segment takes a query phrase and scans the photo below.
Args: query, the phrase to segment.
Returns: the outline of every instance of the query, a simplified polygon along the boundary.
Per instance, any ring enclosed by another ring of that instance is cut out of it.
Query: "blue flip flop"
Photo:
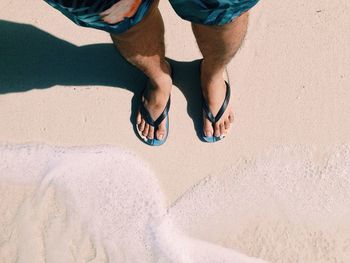
[[[167,139],[169,132],[169,117],[168,115],[170,107],[170,101],[171,103],[170,96],[169,97],[168,101],[163,111],[157,119],[155,120],[152,118],[149,112],[146,108],[144,104],[144,101],[141,101],[140,112],[141,115],[144,119],[146,123],[153,127],[154,127],[154,139],[150,139],[143,135],[139,129],[137,123],[136,124],[136,129],[138,133],[138,134],[142,141],[151,146],[159,146],[163,144],[164,144]],[[156,138],[156,134],[157,128],[164,119],[166,119],[166,133],[165,137],[161,140],[160,140]]]
[[[211,122],[213,127],[220,119],[226,110],[230,100],[231,92],[230,84],[225,79],[226,89],[226,93],[224,101],[216,116],[214,116],[212,112],[211,112],[207,103],[203,95],[202,96],[202,107],[204,111],[206,118]],[[208,137],[204,135],[204,131],[203,134],[202,139],[206,142],[212,143],[215,142],[219,141],[224,138],[224,136],[216,137],[217,136],[212,136]]]

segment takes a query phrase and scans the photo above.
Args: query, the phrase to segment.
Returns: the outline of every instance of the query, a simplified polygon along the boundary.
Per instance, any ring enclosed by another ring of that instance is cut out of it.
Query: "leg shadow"
[[[198,138],[203,142],[202,135],[203,126],[202,117],[202,95],[200,83],[200,60],[196,60],[189,62],[181,62],[173,60],[169,60],[175,73],[173,81],[176,86],[178,87],[185,97],[187,101],[187,110],[188,114],[192,120]]]
[[[72,86],[87,86],[94,85],[116,87],[131,91],[134,95],[132,99],[130,122],[134,122],[139,103],[139,99],[146,82],[145,75],[125,60],[115,48],[113,44],[95,44],[83,46],[77,46],[56,37],[31,25],[0,20],[0,95],[9,93],[24,92],[34,89],[45,89],[55,85]],[[197,135],[201,139],[202,123],[201,96],[199,73],[199,60],[188,62],[181,62],[169,59],[174,71],[174,83],[184,95],[187,101],[187,112],[192,119]]]
[[[96,44],[83,46],[79,47],[56,37],[31,25],[23,24],[0,20],[0,30],[1,34],[0,43],[0,95],[10,93],[23,92],[35,89],[43,89],[51,87],[55,85],[74,86],[87,86],[94,85],[116,87],[128,90],[134,93],[131,106],[132,110],[130,120],[133,124],[138,101],[135,98],[142,90],[146,82],[146,78],[143,73],[131,65],[121,56],[112,43],[108,44]]]
[[[145,81],[145,76],[139,71],[124,60],[114,47],[113,44],[96,44],[79,47],[49,34],[33,26],[0,20],[0,30],[1,34],[0,47],[0,94],[28,91],[32,89],[44,89],[56,85],[76,86],[95,85],[118,87],[126,89],[135,93],[139,91]]]

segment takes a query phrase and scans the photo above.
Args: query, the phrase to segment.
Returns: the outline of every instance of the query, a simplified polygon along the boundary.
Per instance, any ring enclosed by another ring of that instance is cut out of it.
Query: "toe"
[[[219,125],[220,129],[220,136],[225,136],[226,135],[226,131],[224,123],[222,123]]]
[[[141,122],[138,126],[140,132],[144,132],[143,131],[145,127],[145,120],[143,119],[141,119]]]
[[[218,123],[217,122],[214,126],[214,136],[216,137],[220,137],[220,124]]]
[[[224,124],[226,132],[227,131],[230,129],[230,124],[231,124],[229,120],[230,119],[226,120],[225,120]]]
[[[230,123],[233,123],[234,120],[234,116],[232,111],[230,111],[230,113],[228,117]]]
[[[211,122],[206,118],[204,116],[203,131],[205,136],[208,137],[212,137],[214,132]]]
[[[142,124],[141,123],[141,119],[142,120],[140,112],[138,112],[136,119],[137,126],[138,125]]]
[[[147,138],[152,139],[154,138],[154,127],[153,126],[149,126],[149,128]]]
[[[166,134],[166,120],[164,120],[158,127],[158,129],[156,135],[157,139],[159,140],[163,140]]]
[[[149,128],[149,124],[145,124],[145,127],[142,133],[142,135],[146,137],[148,134]]]

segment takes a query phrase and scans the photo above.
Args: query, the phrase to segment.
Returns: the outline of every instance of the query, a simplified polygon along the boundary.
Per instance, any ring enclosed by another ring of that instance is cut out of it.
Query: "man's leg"
[[[192,28],[200,50],[204,59],[201,68],[201,81],[202,91],[210,109],[214,115],[218,112],[224,100],[226,91],[226,87],[224,82],[223,75],[225,68],[234,56],[240,47],[246,33],[248,21],[248,12],[245,12],[234,20],[234,21],[224,25],[218,26],[211,26],[196,24],[192,24]],[[213,128],[211,122],[203,115],[204,119],[204,133],[207,137],[214,136],[218,137],[222,135],[226,135],[233,120],[233,111],[232,113],[231,102],[226,111],[214,127]]]
[[[147,75],[151,82],[148,89],[145,93],[145,106],[155,120],[161,114],[165,107],[171,91],[172,83],[169,64],[165,61],[164,31],[164,27],[162,18],[158,8],[158,1],[155,0],[147,14],[141,22],[124,33],[116,35],[111,35],[113,42],[122,55],[132,64],[141,70]],[[153,140],[154,128],[146,123],[138,112],[137,119],[137,123],[142,134]],[[161,140],[166,135],[166,119],[159,125],[156,137]]]

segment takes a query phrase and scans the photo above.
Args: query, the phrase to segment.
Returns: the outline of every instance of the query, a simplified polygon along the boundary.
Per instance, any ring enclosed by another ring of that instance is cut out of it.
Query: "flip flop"
[[[202,93],[202,108],[205,114],[205,116],[211,123],[213,127],[220,119],[226,110],[228,106],[230,99],[231,94],[231,90],[229,82],[229,78],[227,82],[225,79],[226,89],[226,93],[225,98],[221,107],[215,117],[214,115],[209,108],[209,107]],[[223,135],[219,137],[214,136],[206,137],[204,133],[202,128],[203,136],[202,134],[202,139],[206,142],[207,142],[211,143],[219,141],[225,137],[224,135]],[[227,71],[226,74],[227,76]]]
[[[144,105],[144,100],[141,100],[140,113],[141,115],[144,119],[146,123],[153,127],[154,127],[154,139],[150,139],[143,135],[141,131],[139,129],[137,123],[136,124],[136,129],[140,138],[142,139],[142,141],[151,146],[159,146],[163,144],[164,144],[167,139],[169,132],[169,117],[168,115],[170,107],[170,95],[167,103],[163,111],[157,119],[155,121],[151,116],[151,115]],[[164,139],[159,141],[156,137],[156,131],[157,131],[160,124],[165,118],[166,120],[166,134]],[[144,93],[146,89],[145,89],[142,94],[142,98]]]

